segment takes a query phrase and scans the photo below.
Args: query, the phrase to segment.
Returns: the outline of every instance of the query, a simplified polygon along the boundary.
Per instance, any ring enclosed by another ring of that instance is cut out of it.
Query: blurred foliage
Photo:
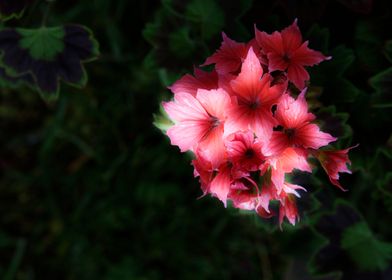
[[[72,1],[55,1],[47,14],[46,25],[52,27],[76,23],[91,29],[100,45],[101,54],[98,60],[85,65],[90,80],[82,90],[63,83],[57,102],[46,103],[30,84],[35,81],[28,76],[8,76],[6,69],[0,68],[0,235],[0,279],[190,279],[392,279],[391,251],[392,235],[392,141],[391,70],[392,12],[389,1],[285,1],[164,0],[160,1]],[[159,112],[160,102],[171,97],[166,87],[185,73],[189,73],[220,45],[222,31],[237,41],[250,40],[254,24],[267,31],[278,30],[292,22],[294,17],[298,17],[300,28],[312,48],[321,50],[334,58],[311,69],[310,102],[324,129],[341,139],[335,146],[341,148],[360,143],[359,147],[351,151],[353,175],[342,176],[342,185],[350,191],[344,193],[332,186],[320,168],[315,175],[294,175],[292,180],[308,188],[300,201],[301,220],[295,228],[285,223],[281,232],[275,220],[263,220],[252,214],[224,208],[218,200],[207,197],[198,199],[201,193],[187,154],[181,154],[153,124],[165,131],[168,122]],[[30,1],[21,18],[19,12],[1,24],[1,32],[9,28],[35,29],[40,27],[47,10],[47,1]]]

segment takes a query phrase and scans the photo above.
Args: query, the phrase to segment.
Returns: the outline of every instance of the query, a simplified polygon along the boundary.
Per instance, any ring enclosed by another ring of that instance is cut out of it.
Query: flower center
[[[211,128],[213,128],[217,127],[221,124],[220,120],[216,117],[215,116],[211,116],[210,120],[211,126]]]
[[[290,62],[290,58],[288,54],[286,53],[285,53],[282,58],[286,63],[289,63]]]
[[[285,129],[284,132],[287,136],[289,139],[289,140],[293,139],[293,138],[295,135],[295,129],[293,128],[288,128],[290,129]]]
[[[245,154],[245,157],[249,159],[249,158],[253,158],[255,154],[253,149],[248,149],[246,150],[244,156]]]
[[[259,108],[260,106],[260,102],[257,100],[254,101],[249,103],[248,105],[251,110],[255,110]]]

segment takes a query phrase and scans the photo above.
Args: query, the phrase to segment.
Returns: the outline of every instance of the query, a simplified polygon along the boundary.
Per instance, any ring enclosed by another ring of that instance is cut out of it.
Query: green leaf
[[[172,32],[169,36],[169,45],[171,52],[180,58],[186,58],[193,54],[195,48],[195,44],[192,40],[190,36],[190,32],[188,27],[184,27]]]
[[[378,71],[385,67],[385,59],[383,53],[382,54],[384,41],[382,37],[382,31],[385,24],[379,20],[358,21],[355,32],[356,48],[356,53],[357,53],[359,62],[366,67],[369,71]]]
[[[347,251],[350,257],[357,265],[362,270],[382,270],[388,267],[388,266],[392,260],[392,244],[378,240],[373,234],[365,222],[360,222],[349,227],[344,230],[342,235],[341,244],[342,248]]]
[[[199,24],[200,28],[201,36],[204,39],[209,39],[218,33],[223,30],[225,20],[223,11],[219,5],[213,0],[193,0],[187,7],[186,12],[186,16],[191,20]]]
[[[314,24],[309,30],[307,33],[306,37],[311,43],[311,47],[320,51],[327,54],[329,42],[329,38],[330,34],[328,29],[320,27],[318,24]]]
[[[324,62],[317,67],[309,68],[312,84],[319,86],[323,86],[329,98],[339,102],[354,102],[361,93],[361,91],[352,83],[344,77],[345,73],[355,60],[354,51],[344,46],[338,46],[331,52],[332,60]]]
[[[174,124],[170,119],[164,109],[162,105],[160,105],[160,110],[158,114],[155,114],[153,115],[154,119],[154,123],[153,121],[154,126],[158,128],[162,133],[166,134],[167,130]]]
[[[42,27],[38,29],[26,29],[20,28],[16,29],[17,31],[22,37],[19,42],[20,47],[29,51],[30,54],[33,59],[50,61],[54,59],[56,55],[63,51],[65,46],[63,40],[65,33],[63,27],[59,26],[60,27]]]
[[[148,23],[147,23],[142,32],[142,34],[145,40],[146,40],[153,46],[157,45],[156,44],[156,35],[158,34],[160,26],[158,22],[150,22]]]
[[[374,88],[376,91],[373,97],[372,96],[373,102],[373,106],[381,108],[386,107],[392,107],[392,67],[389,68],[381,72],[370,78],[369,82],[370,86]]]
[[[90,29],[84,26],[71,24],[53,27],[43,27],[36,29],[12,28],[5,28],[0,31],[0,49],[1,53],[0,62],[0,66],[4,69],[5,73],[4,77],[9,80],[14,78],[23,80],[37,90],[46,101],[52,101],[58,99],[60,88],[60,80],[72,86],[80,88],[85,86],[88,78],[83,63],[92,61],[97,58],[99,54],[99,44],[95,39]]]
[[[385,44],[384,49],[384,53],[387,59],[392,63],[392,40],[388,40]]]

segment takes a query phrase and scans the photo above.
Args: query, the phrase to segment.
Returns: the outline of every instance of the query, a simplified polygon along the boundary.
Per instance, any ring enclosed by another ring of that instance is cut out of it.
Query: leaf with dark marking
[[[0,0],[0,19],[4,21],[7,20],[14,18],[19,18],[21,17],[26,6],[32,2],[32,0]]]
[[[70,85],[80,88],[86,85],[87,81],[87,74],[82,63],[96,59],[99,53],[98,43],[94,38],[91,31],[84,26],[67,24],[69,25],[54,27],[42,27],[37,29],[7,28],[0,31],[0,50],[1,52],[0,63],[5,69],[7,75],[13,77],[19,77],[28,74],[33,77],[34,85],[43,97],[48,100],[52,100],[58,97],[60,87],[59,82],[61,80]]]

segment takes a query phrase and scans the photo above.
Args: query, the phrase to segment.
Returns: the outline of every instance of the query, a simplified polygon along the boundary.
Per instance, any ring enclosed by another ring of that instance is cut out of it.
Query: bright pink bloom
[[[228,136],[225,142],[226,144],[227,154],[228,158],[234,165],[243,170],[250,171],[255,171],[259,170],[261,165],[264,163],[265,159],[264,155],[262,153],[262,146],[260,142],[256,139],[253,132],[249,130],[245,132],[238,132],[234,134]]]
[[[195,151],[196,148],[203,150],[207,159],[211,161],[214,166],[218,166],[225,156],[225,149],[223,141],[223,125],[225,121],[225,113],[230,103],[230,99],[226,92],[219,90],[198,90],[196,97],[188,93],[179,92],[174,97],[174,101],[163,103],[163,107],[170,117],[175,123],[167,132],[172,144],[178,146],[182,152],[189,151]]]
[[[187,74],[182,77],[178,80],[171,86],[168,88],[175,94],[181,92],[189,93],[196,96],[197,90],[202,89],[210,90],[211,89],[218,89],[218,73],[214,70],[210,72],[203,71],[195,67],[194,70],[194,75]]]
[[[282,129],[282,131],[274,131],[267,149],[269,153],[278,153],[287,147],[299,147],[317,149],[330,143],[338,139],[327,133],[322,132],[317,125],[310,122],[316,118],[312,113],[308,113],[308,106],[305,97],[305,93],[306,89],[304,89],[296,100],[288,94],[283,95],[278,105],[275,113],[275,117]]]
[[[322,166],[328,175],[331,183],[345,191],[345,189],[340,185],[339,181],[339,173],[347,173],[351,174],[351,172],[346,165],[351,165],[351,161],[349,160],[348,153],[351,149],[356,147],[359,145],[356,145],[343,150],[337,150],[315,151],[314,153],[320,162]]]
[[[245,58],[248,50],[248,46],[244,43],[239,43],[235,41],[230,39],[223,31],[222,34],[223,40],[220,48],[211,56],[207,58],[207,60],[200,66],[207,66],[205,65],[215,64],[216,71],[221,74],[234,73],[240,69],[242,62]]]
[[[220,49],[205,61],[204,65],[214,64],[214,69],[207,73],[195,67],[194,75],[185,75],[170,87],[175,96],[173,101],[163,103],[163,107],[174,124],[166,131],[172,144],[178,146],[182,152],[188,151],[193,152],[195,158],[192,162],[194,169],[194,176],[199,178],[203,195],[209,194],[219,199],[226,206],[229,200],[235,208],[253,211],[265,219],[275,215],[269,208],[271,200],[279,201],[279,221],[281,226],[285,216],[293,226],[299,218],[296,199],[305,188],[286,181],[286,176],[296,170],[311,172],[311,167],[308,162],[308,156],[312,155],[318,158],[333,184],[341,188],[338,179],[341,172],[351,173],[346,165],[350,163],[347,152],[353,147],[339,151],[318,151],[320,147],[326,146],[337,138],[323,132],[314,122],[316,117],[308,111],[308,105],[305,98],[306,87],[296,99],[288,89],[289,79],[301,90],[309,76],[304,67],[313,65],[329,58],[307,47],[307,42],[303,43],[296,21],[292,25],[279,32],[269,34],[256,30],[256,38],[246,43],[239,43],[230,39],[223,33],[223,41]]]
[[[255,35],[257,41],[265,54],[266,52],[269,62],[269,73],[276,70],[287,71],[289,80],[293,82],[299,89],[303,89],[305,86],[305,81],[309,80],[309,75],[303,66],[312,66],[330,58],[325,56],[320,52],[308,48],[308,42],[303,42],[301,33],[297,25],[297,20],[295,20],[292,25],[284,29],[280,32],[275,31],[271,34],[269,34],[262,32],[255,28]]]
[[[272,115],[271,109],[273,105],[277,103],[280,97],[286,89],[286,84],[279,84],[270,86],[271,78],[269,74],[263,75],[263,71],[259,61],[252,48],[250,48],[245,60],[242,65],[241,71],[237,78],[231,81],[231,87],[234,94],[232,98],[233,102],[231,107],[228,112],[228,118],[225,127],[225,136],[240,130],[244,131],[251,129],[261,141],[267,141],[272,133],[272,129],[276,122]]]

